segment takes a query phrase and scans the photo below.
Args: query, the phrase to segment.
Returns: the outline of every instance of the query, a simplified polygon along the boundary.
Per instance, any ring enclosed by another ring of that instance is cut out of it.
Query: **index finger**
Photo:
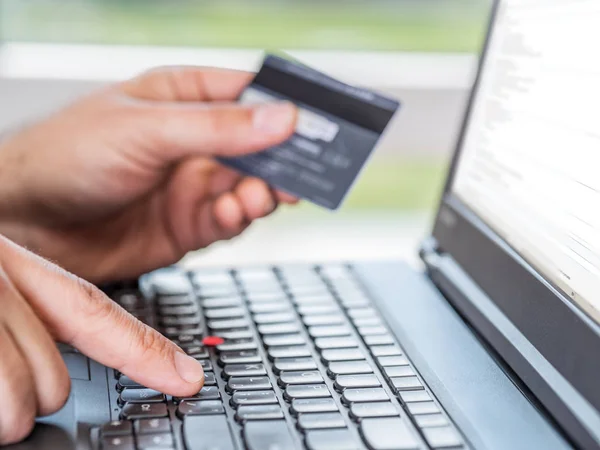
[[[226,101],[235,100],[241,93],[245,86],[249,84],[255,74],[242,71],[205,67],[197,67],[179,66],[177,67],[165,67],[154,69],[121,84],[120,89],[128,95],[143,100],[173,102]]]

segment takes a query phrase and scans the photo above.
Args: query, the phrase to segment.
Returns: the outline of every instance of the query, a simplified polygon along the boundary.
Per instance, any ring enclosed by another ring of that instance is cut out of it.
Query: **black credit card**
[[[340,207],[388,124],[400,106],[399,102],[367,90],[346,84],[306,66],[269,54],[256,76],[239,98],[240,103],[261,103],[277,100],[289,100],[299,107],[299,115],[295,132],[290,139],[279,145],[251,155],[233,158],[220,158],[221,162],[245,174],[261,178],[275,188],[329,209],[335,210]]]

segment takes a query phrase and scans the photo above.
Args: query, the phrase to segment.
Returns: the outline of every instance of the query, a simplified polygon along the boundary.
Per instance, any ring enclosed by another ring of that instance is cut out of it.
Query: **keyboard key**
[[[411,377],[395,377],[390,379],[393,385],[397,391],[420,390],[425,389],[419,379],[415,376]]]
[[[215,400],[220,399],[221,395],[217,386],[203,386],[200,391],[196,394],[188,397],[178,398],[173,398],[174,402],[177,403],[183,400],[188,400],[192,401],[197,400]]]
[[[404,366],[409,365],[409,362],[405,356],[382,356],[377,358],[379,364],[383,367]]]
[[[111,437],[106,437],[102,439],[101,449],[105,450],[135,450],[133,436],[113,436]]]
[[[163,433],[170,433],[171,431],[170,421],[169,418],[155,418],[153,419],[144,419],[135,421],[135,430],[138,435],[142,434]]]
[[[227,284],[209,286],[209,285],[200,286],[198,289],[198,295],[202,298],[208,298],[229,297],[238,295],[238,290],[236,286],[232,283]]]
[[[352,337],[325,337],[321,338],[316,338],[315,343],[316,348],[320,350],[333,349],[350,348],[354,348],[358,347],[358,342]]]
[[[222,343],[224,344],[217,345],[217,350],[221,351],[234,351],[255,350],[258,346],[256,342],[252,339],[232,339]]]
[[[276,291],[278,292],[248,292],[247,295],[248,300],[250,304],[264,303],[262,302],[268,303],[279,302],[284,303],[288,302],[288,299],[284,292]]]
[[[300,334],[286,334],[284,335],[270,335],[264,337],[263,342],[266,347],[288,346],[297,345],[302,345],[306,344],[305,338]]]
[[[186,450],[234,450],[237,448],[234,443],[231,434],[229,425],[225,415],[213,415],[211,416],[185,416],[183,420],[183,438]]]
[[[377,418],[365,419],[360,422],[360,432],[369,449],[376,450],[411,450],[419,448],[418,442],[406,424],[400,418],[392,417],[387,418]]]
[[[188,415],[201,415],[224,414],[224,408],[222,402],[218,400],[186,401],[181,402],[178,407],[177,411],[177,415],[181,418]]]
[[[395,344],[395,340],[393,336],[389,334],[381,334],[379,335],[370,335],[364,336],[364,341],[368,346],[381,345],[388,345]]]
[[[399,412],[391,402],[387,401],[385,402],[377,402],[355,403],[352,404],[350,410],[350,417],[357,422],[364,418],[381,417],[385,417],[400,416]]]
[[[365,307],[367,308],[352,308],[347,311],[348,315],[353,319],[369,317],[380,317],[375,309],[370,307]]]
[[[359,388],[357,389],[348,389],[344,390],[342,397],[342,402],[347,405],[357,402],[368,402],[389,400],[389,396],[383,388]]]
[[[236,319],[214,320],[208,320],[208,327],[215,331],[229,329],[244,328],[248,328],[250,324],[249,324],[248,320],[244,318],[245,319]]]
[[[455,429],[449,426],[442,427],[424,428],[423,432],[425,439],[430,446],[436,449],[461,447],[463,441]]]
[[[382,320],[378,317],[361,317],[363,318],[359,318],[353,319],[353,323],[356,327],[369,326],[374,326],[381,325],[383,324]]]
[[[326,430],[315,430],[307,433],[305,442],[308,449],[311,450],[359,450],[363,448],[359,443],[355,441],[354,436],[346,429],[330,429]]]
[[[335,389],[341,392],[347,388],[359,388],[380,387],[381,383],[375,375],[341,375],[336,378],[334,385]]]
[[[207,319],[232,319],[241,318],[245,316],[245,310],[240,307],[228,307],[230,308],[209,309],[205,309],[204,313]]]
[[[333,326],[315,326],[309,327],[308,332],[310,336],[314,338],[325,337],[333,337],[346,336],[350,335],[350,328],[345,325],[337,325]]]
[[[413,416],[418,426],[422,428],[431,427],[438,427],[448,425],[448,421],[444,415],[440,413],[436,414],[432,414],[422,415]]]
[[[291,372],[285,371],[280,374],[279,379],[279,384],[283,387],[290,385],[315,384],[322,383],[323,379],[319,371],[297,371]]]
[[[327,364],[331,362],[342,361],[347,361],[364,360],[365,356],[360,349],[330,349],[322,351],[321,356],[322,361]]]
[[[152,449],[175,449],[175,443],[173,437],[170,433],[162,433],[158,434],[145,435],[137,436],[137,445],[139,450]]]
[[[284,420],[262,420],[260,421],[252,421],[245,424],[242,436],[248,450],[293,450],[296,448],[288,426]]]
[[[263,391],[245,391],[235,392],[232,397],[231,402],[232,407],[237,407],[241,405],[249,405],[272,404],[279,403],[273,390],[265,390]]]
[[[279,374],[284,371],[316,370],[317,369],[317,365],[313,358],[309,357],[303,358],[276,358],[273,363],[273,369],[276,374]]]
[[[219,337],[226,339],[246,339],[253,338],[254,334],[252,330],[248,329],[233,329],[231,330],[219,330]]]
[[[358,331],[361,336],[366,337],[364,336],[380,335],[384,335],[388,334],[388,331],[386,327],[379,325],[377,326],[362,326],[358,327]]]
[[[309,348],[305,346],[285,346],[283,347],[273,347],[269,348],[267,352],[270,359],[273,360],[277,358],[289,358],[308,357],[312,355]]]
[[[392,367],[384,368],[385,374],[389,377],[407,377],[416,375],[415,371],[409,366],[396,366]]]
[[[405,403],[420,402],[428,402],[433,400],[427,391],[421,390],[423,391],[412,391],[400,392],[400,396],[401,400]]]
[[[286,323],[266,324],[258,325],[258,330],[261,335],[265,335],[288,334],[295,333],[299,331],[299,325],[295,322]]]
[[[293,300],[296,305],[301,306],[299,305],[321,304],[331,302],[334,298],[325,286],[309,287],[304,287],[296,286],[290,289],[290,290],[294,296]]]
[[[180,325],[176,326],[167,326],[162,329],[164,335],[171,339],[177,338],[181,335],[191,335],[198,336],[202,335],[204,331],[203,327],[198,326],[194,325]]]
[[[150,418],[158,418],[167,416],[167,406],[163,403],[129,403],[124,405],[121,411],[121,418],[130,420]]]
[[[292,322],[296,321],[296,314],[289,312],[291,313],[271,313],[257,314],[253,317],[256,324],[260,325],[273,324]]]
[[[432,414],[439,413],[440,411],[439,407],[432,401],[427,402],[422,402],[408,403],[407,406],[409,411],[411,415]]]
[[[176,306],[184,306],[193,305],[194,303],[193,297],[189,295],[181,295],[177,296],[157,296],[156,302],[159,307]]]
[[[206,310],[211,309],[224,308],[237,307],[243,303],[243,299],[238,296],[233,296],[229,297],[225,297],[207,298],[201,300],[202,307]]]
[[[121,375],[118,380],[117,385],[117,390],[121,391],[126,388],[135,389],[147,389],[146,387],[141,385],[125,375]]]
[[[183,334],[181,335],[172,336],[171,339],[175,344],[181,346],[181,347],[186,346],[201,346],[202,342],[201,335],[193,335]]]
[[[298,418],[298,427],[303,430],[327,429],[332,428],[345,428],[346,424],[342,415],[338,411],[333,413],[321,413],[301,414]]]
[[[164,316],[180,316],[195,315],[199,310],[197,306],[193,302],[192,304],[173,306],[167,306],[159,307],[158,310],[159,315]]]
[[[223,366],[227,364],[235,364],[258,363],[262,363],[262,357],[255,351],[238,351],[236,352],[224,352],[220,354],[219,359],[219,364]]]
[[[402,355],[402,352],[398,346],[394,345],[382,345],[380,346],[374,346],[370,347],[370,351],[375,357],[388,356],[398,356]]]
[[[183,346],[182,349],[190,356],[194,358],[199,360],[201,359],[205,359],[209,358],[209,353],[207,348],[203,346]]]
[[[214,373],[212,372],[208,372],[204,373],[204,386],[207,386],[216,385],[216,377]]]
[[[345,318],[340,314],[329,314],[325,315],[310,315],[304,316],[302,320],[307,327],[321,325],[340,325],[345,323]]]
[[[207,360],[201,360],[199,361],[204,371],[205,372],[209,371],[213,371],[213,367],[211,361]]]
[[[287,387],[284,394],[286,400],[291,401],[297,398],[318,398],[331,397],[331,394],[328,388],[325,384],[315,384],[311,385],[292,385]]]
[[[231,377],[246,376],[246,377],[253,376],[258,376],[267,375],[266,369],[263,364],[257,363],[252,364],[233,364],[224,366],[223,373],[225,378],[227,379]]]
[[[369,298],[361,294],[354,294],[350,295],[342,293],[338,295],[340,295],[341,299],[341,304],[346,308],[361,308],[370,306],[371,302]]]
[[[338,304],[333,301],[325,304],[308,304],[300,305],[297,309],[298,313],[303,316],[308,315],[321,315],[326,314],[337,313],[341,310]]]
[[[247,405],[239,406],[235,418],[238,422],[243,422],[247,420],[260,420],[283,419],[284,417],[283,412],[278,404],[268,404],[264,405]]]
[[[366,361],[343,361],[339,362],[331,362],[328,367],[328,371],[327,372],[330,378],[335,379],[337,375],[360,374],[366,374],[373,373],[373,369],[370,364]]]
[[[158,295],[184,295],[190,292],[191,288],[191,284],[187,277],[182,272],[170,270],[160,270],[147,275],[146,276],[154,291]]]
[[[295,415],[307,413],[328,412],[334,412],[339,411],[338,406],[332,398],[316,398],[314,399],[294,399],[290,408],[291,414]]]
[[[157,391],[150,389],[125,389],[120,393],[119,400],[119,404],[132,403],[158,403],[166,401],[165,395]]]
[[[233,377],[229,379],[227,386],[230,392],[237,391],[260,390],[267,390],[271,388],[271,384],[268,377]]]
[[[281,300],[280,301],[270,302],[265,302],[251,303],[249,306],[249,310],[254,314],[273,313],[290,311],[291,307],[287,300]]]
[[[130,435],[132,432],[132,423],[129,421],[113,421],[106,424],[102,426],[101,432],[102,436],[115,436]]]

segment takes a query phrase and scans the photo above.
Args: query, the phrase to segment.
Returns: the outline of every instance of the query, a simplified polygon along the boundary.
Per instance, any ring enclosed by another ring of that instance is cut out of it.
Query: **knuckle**
[[[42,417],[59,411],[66,403],[70,394],[71,382],[63,363],[63,368],[58,369],[53,381],[50,384],[46,398],[40,399],[39,412]]]
[[[115,313],[116,305],[111,301],[108,298],[102,291],[90,283],[80,278],[78,278],[76,282],[78,288],[86,301],[81,302],[81,306],[84,310],[84,315],[87,317],[92,317],[98,320],[106,319]]]

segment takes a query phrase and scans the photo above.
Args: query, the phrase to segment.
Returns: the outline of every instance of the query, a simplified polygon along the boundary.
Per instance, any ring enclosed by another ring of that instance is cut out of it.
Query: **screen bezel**
[[[471,278],[543,356],[596,410],[600,412],[600,390],[597,383],[600,372],[600,357],[593,357],[593,349],[600,349],[600,326],[595,322],[558,287],[539,273],[452,192],[452,185],[478,91],[483,68],[487,58],[487,52],[500,2],[493,0],[490,10],[489,24],[472,90],[469,97],[465,114],[433,229],[433,235],[439,252],[451,256]],[[501,345],[496,346],[491,342],[492,346],[496,347],[502,356]],[[519,375],[520,367],[511,367]]]

